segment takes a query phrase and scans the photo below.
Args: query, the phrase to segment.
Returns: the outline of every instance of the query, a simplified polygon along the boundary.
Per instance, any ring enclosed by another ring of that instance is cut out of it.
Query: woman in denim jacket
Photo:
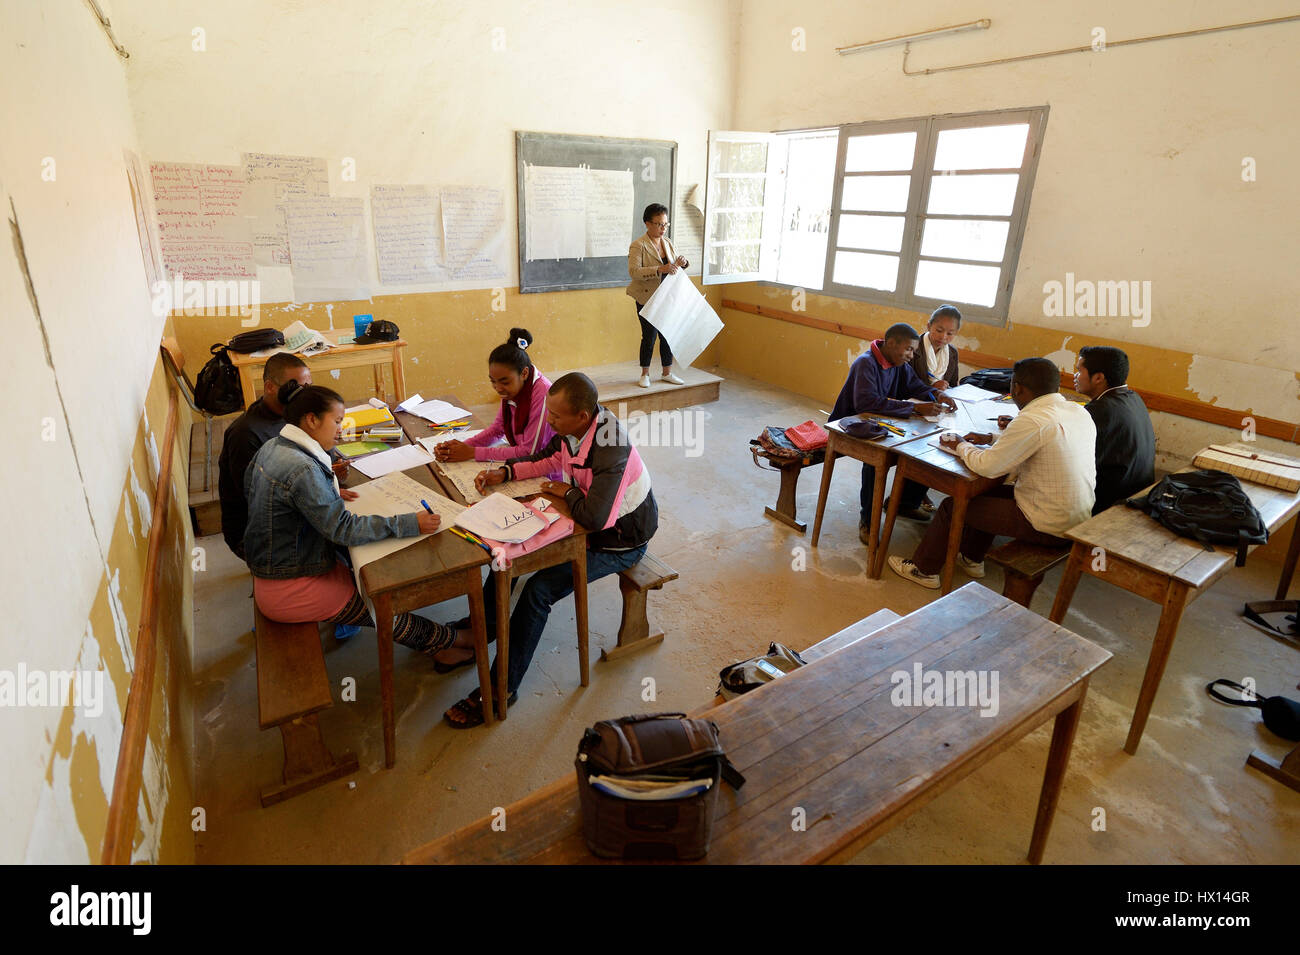
[[[264,444],[249,465],[243,480],[248,503],[248,523],[244,539],[245,559],[254,577],[254,597],[261,612],[273,620],[290,623],[323,621],[338,624],[374,625],[349,569],[340,559],[336,547],[357,545],[394,537],[410,537],[434,532],[440,524],[437,514],[411,513],[391,517],[354,515],[345,509],[344,501],[356,498],[356,492],[339,488],[327,452],[336,445],[344,413],[344,400],[333,390],[319,386],[304,386],[291,379],[278,392],[286,423],[278,436]],[[399,614],[394,618],[393,641],[430,655],[450,645],[455,635],[454,629],[412,614]]]

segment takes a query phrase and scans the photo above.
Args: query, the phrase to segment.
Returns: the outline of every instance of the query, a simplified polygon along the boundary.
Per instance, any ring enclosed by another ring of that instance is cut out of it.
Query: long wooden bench
[[[255,608],[255,636],[259,721],[260,729],[279,728],[282,735],[284,762],[282,783],[263,788],[260,801],[264,808],[358,770],[358,758],[349,751],[336,759],[324,742],[316,714],[333,703],[317,625],[313,623],[288,624],[271,621]]]
[[[617,646],[601,652],[601,660],[616,659],[633,651],[662,642],[664,631],[651,633],[647,610],[647,595],[650,590],[660,590],[665,583],[678,579],[678,573],[648,551],[636,565],[618,574],[623,603]]]
[[[1069,558],[1070,547],[1049,547],[1013,540],[986,553],[986,559],[1004,568],[1004,584],[1002,595],[1028,609],[1032,597],[1047,571]]]

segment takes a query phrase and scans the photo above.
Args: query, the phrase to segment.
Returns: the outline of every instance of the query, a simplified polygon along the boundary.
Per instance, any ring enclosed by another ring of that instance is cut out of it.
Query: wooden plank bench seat
[[[797,458],[781,458],[766,454],[755,441],[751,441],[750,450],[756,466],[765,470],[778,470],[781,476],[777,502],[775,507],[765,506],[765,515],[787,525],[802,534],[806,532],[807,524],[797,518],[797,486],[800,473],[805,468],[824,464],[825,449],[819,449]],[[765,468],[759,462],[760,457],[769,462],[770,468]]]
[[[259,723],[261,729],[280,728],[284,752],[283,782],[262,789],[261,804],[266,807],[358,770],[357,757],[349,751],[335,759],[323,740],[316,714],[332,704],[329,679],[325,666],[317,623],[286,624],[270,620],[255,608],[255,636]]]
[[[1070,555],[1070,547],[1050,547],[1013,540],[988,552],[985,558],[1004,568],[1004,584],[1003,595],[1028,609],[1033,595],[1047,571],[1065,561]]]
[[[652,635],[647,612],[647,595],[650,590],[660,590],[665,583],[678,579],[678,573],[648,551],[637,564],[618,574],[623,603],[617,646],[601,652],[601,660],[615,659],[633,651],[661,642],[665,636],[661,630]]]

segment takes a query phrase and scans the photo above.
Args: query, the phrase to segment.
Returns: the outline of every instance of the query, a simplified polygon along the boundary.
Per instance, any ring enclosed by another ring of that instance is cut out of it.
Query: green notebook
[[[350,459],[389,449],[390,445],[382,441],[355,441],[336,445],[336,449],[345,457]]]

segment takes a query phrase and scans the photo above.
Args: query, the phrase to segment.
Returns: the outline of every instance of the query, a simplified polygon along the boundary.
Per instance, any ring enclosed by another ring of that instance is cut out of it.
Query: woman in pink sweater
[[[547,445],[555,433],[546,422],[546,399],[551,383],[532,363],[526,351],[534,339],[526,329],[511,328],[509,340],[493,349],[489,357],[489,381],[502,400],[497,416],[489,427],[465,441],[451,440],[435,445],[436,458],[443,461],[504,461],[533,454]],[[497,444],[503,437],[506,444]]]

